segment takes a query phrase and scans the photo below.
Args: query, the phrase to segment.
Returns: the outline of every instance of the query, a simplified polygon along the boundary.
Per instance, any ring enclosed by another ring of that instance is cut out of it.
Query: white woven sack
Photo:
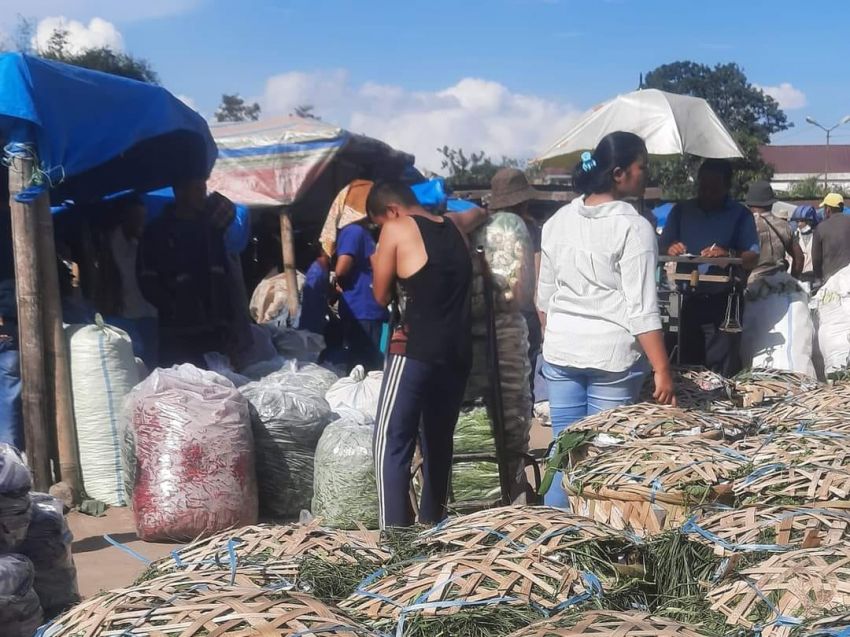
[[[123,484],[119,420],[124,399],[129,392],[139,381],[138,370],[130,338],[126,332],[103,323],[99,315],[95,325],[70,325],[66,331],[69,341],[72,390],[82,477],[85,490],[88,496],[114,506],[127,505]]]
[[[815,370],[812,358],[815,335],[814,325],[809,308],[809,296],[789,274],[780,272],[764,278],[765,288],[757,298],[747,301],[743,318],[743,332],[741,342],[741,354],[745,367],[789,370],[815,377]]]
[[[362,366],[357,365],[349,376],[341,379],[335,383],[327,392],[325,399],[333,410],[344,407],[358,410],[370,416],[373,420],[377,422],[377,411],[383,377],[383,372],[371,372],[367,374]]]
[[[833,275],[818,292],[813,303],[818,325],[817,337],[819,349],[823,358],[825,374],[847,368],[850,363],[850,265]]]

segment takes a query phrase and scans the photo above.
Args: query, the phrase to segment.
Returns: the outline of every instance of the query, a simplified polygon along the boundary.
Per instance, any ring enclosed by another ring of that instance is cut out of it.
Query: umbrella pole
[[[42,288],[46,374],[46,385],[52,404],[55,420],[59,478],[71,492],[69,497],[77,503],[81,490],[75,424],[72,402],[70,368],[68,346],[63,325],[53,221],[46,196],[41,196],[33,203],[38,225],[38,251]]]
[[[29,465],[33,472],[35,490],[46,492],[51,484],[48,414],[45,406],[46,386],[43,309],[38,262],[37,217],[34,204],[19,202],[14,197],[30,185],[32,174],[32,161],[27,158],[18,158],[10,172],[10,201],[15,271],[22,386],[22,407],[25,431],[26,453]],[[45,193],[40,196],[47,206]]]
[[[285,206],[281,211],[280,216],[280,226],[283,266],[287,288],[287,300],[290,319],[297,315],[299,305],[297,283],[297,278],[295,264],[295,253],[294,238],[290,212]]]

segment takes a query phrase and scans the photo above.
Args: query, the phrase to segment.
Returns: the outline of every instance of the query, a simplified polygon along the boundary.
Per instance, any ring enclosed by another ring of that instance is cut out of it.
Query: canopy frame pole
[[[46,402],[46,382],[43,311],[38,253],[38,221],[34,204],[16,201],[16,195],[30,186],[33,172],[33,161],[28,158],[16,158],[9,171],[11,220],[15,269],[16,291],[22,387],[22,409],[24,422],[26,451],[29,466],[33,472],[35,490],[46,492],[51,485],[51,463]],[[47,193],[38,196],[47,206]]]
[[[46,372],[46,384],[55,422],[56,442],[58,454],[58,479],[70,488],[72,501],[77,502],[81,492],[81,485],[72,397],[69,354],[63,322],[53,219],[46,196],[38,198],[32,205],[37,216],[39,249],[38,254],[41,274]]]
[[[297,315],[299,307],[298,290],[297,281],[294,237],[290,210],[284,206],[279,214],[280,226],[283,270],[287,287],[287,302],[290,319],[294,319]]]

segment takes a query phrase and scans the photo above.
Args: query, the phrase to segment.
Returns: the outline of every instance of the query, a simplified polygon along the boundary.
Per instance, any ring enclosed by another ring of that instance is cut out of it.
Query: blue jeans
[[[0,442],[11,444],[23,452],[25,445],[22,411],[21,394],[20,360],[16,336],[6,335],[0,342]]]
[[[610,372],[593,369],[581,369],[554,365],[544,361],[541,373],[547,382],[551,415],[553,440],[572,424],[585,417],[606,410],[636,402],[648,367],[645,359],[640,359],[631,369],[621,372]],[[561,485],[563,474],[559,472],[544,499],[546,505],[563,508],[569,508],[568,499]]]

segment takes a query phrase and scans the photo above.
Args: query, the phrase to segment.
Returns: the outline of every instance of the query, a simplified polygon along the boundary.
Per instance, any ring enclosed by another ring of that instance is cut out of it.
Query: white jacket
[[[544,360],[554,365],[619,372],[630,368],[643,354],[635,336],[661,328],[655,277],[658,253],[657,240],[650,223],[639,215],[632,205],[619,201],[587,207],[581,197],[559,210],[543,227],[541,264],[537,298],[538,308],[548,316],[543,347]]]

